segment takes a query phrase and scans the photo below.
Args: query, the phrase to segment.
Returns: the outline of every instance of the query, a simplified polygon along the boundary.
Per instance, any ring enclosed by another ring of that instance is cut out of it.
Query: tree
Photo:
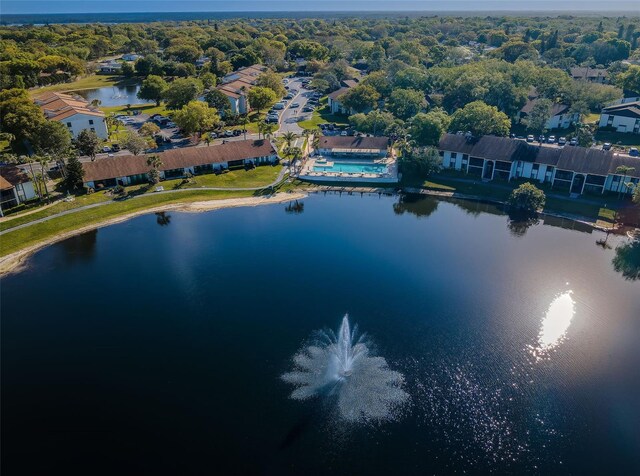
[[[41,124],[45,122],[45,118],[41,110],[32,100],[26,90],[22,89],[9,89],[0,92],[0,131],[11,134],[13,138],[12,147],[22,143],[24,139],[30,138],[34,137]]]
[[[633,167],[621,165],[616,168],[616,174],[622,174],[622,177],[623,176],[619,182],[618,189],[618,195],[620,196],[622,192],[622,187],[627,175],[631,173],[635,170],[635,167]]]
[[[145,150],[148,146],[147,140],[138,134],[134,132],[128,131],[125,135],[121,143],[122,148],[129,150],[133,155],[137,155]]]
[[[281,137],[281,138],[287,149],[291,148],[293,142],[297,139],[297,136],[294,132],[290,131],[286,131]]]
[[[339,98],[340,100],[346,108],[351,109],[357,112],[362,112],[374,108],[380,98],[380,94],[371,86],[365,84],[361,84],[352,88]]]
[[[217,82],[217,78],[216,75],[210,72],[206,72],[200,76],[200,80],[201,80],[206,91],[216,86]]]
[[[509,198],[509,204],[514,209],[521,212],[534,213],[543,208],[545,204],[546,198],[544,192],[531,183],[527,182],[522,184],[517,188],[513,190]]]
[[[640,93],[640,66],[636,65],[630,65],[627,70],[619,74],[616,79],[617,84],[625,91]]]
[[[94,161],[98,152],[99,152],[102,141],[95,132],[87,129],[85,129],[80,132],[75,140],[75,146],[78,152],[83,156],[89,156],[93,162]]]
[[[48,155],[55,159],[59,159],[68,154],[72,148],[72,136],[68,129],[63,123],[56,121],[46,121],[39,126],[32,140],[33,145],[37,153],[43,155]]]
[[[591,147],[594,141],[594,126],[581,123],[576,123],[576,137],[578,141],[578,145],[582,147]]]
[[[278,127],[276,124],[272,123],[267,123],[266,121],[262,121],[258,123],[258,127],[259,137],[262,135],[265,139],[266,138],[270,137],[277,128]]]
[[[148,174],[149,182],[153,185],[159,183],[160,179],[160,172],[159,170],[162,165],[162,161],[158,155],[150,155],[147,159],[147,164],[150,168]]]
[[[42,172],[41,175],[42,182],[44,189],[44,194],[49,200],[49,194],[47,184],[47,171],[50,158],[45,156],[34,156],[34,160],[39,163]]]
[[[428,176],[440,171],[442,167],[441,159],[438,150],[432,147],[424,147],[426,148],[410,149],[403,154],[401,158],[401,163],[402,167],[420,175],[421,176]]]
[[[166,82],[162,77],[154,75],[149,75],[142,83],[139,91],[137,95],[139,99],[155,101],[157,106],[159,106],[164,93],[168,86]]]
[[[451,120],[447,113],[441,109],[435,109],[427,113],[420,113],[414,116],[410,123],[409,132],[413,140],[420,146],[437,146],[442,136],[447,130]]]
[[[612,261],[615,271],[621,273],[626,280],[635,280],[640,279],[640,239],[620,245],[616,248],[614,257]]]
[[[357,131],[378,136],[388,134],[393,125],[402,122],[395,118],[391,113],[387,111],[373,110],[366,114],[360,113],[353,115],[349,117],[349,122],[354,126]]]
[[[633,197],[633,202],[636,204],[640,205],[640,185],[637,185],[634,190]]]
[[[258,77],[257,82],[257,86],[269,88],[275,92],[277,97],[282,97],[286,94],[286,90],[283,86],[281,76],[272,71],[268,70]]]
[[[548,99],[542,98],[536,101],[532,107],[532,108],[523,121],[529,131],[541,132],[545,129],[550,118],[553,105],[552,101]]]
[[[139,134],[143,136],[152,137],[159,133],[161,130],[159,126],[152,122],[146,122],[141,126],[139,130]]]
[[[272,89],[265,87],[256,86],[250,89],[248,93],[248,97],[249,103],[252,108],[256,109],[258,113],[262,110],[273,104],[277,99],[276,93]]]
[[[192,78],[180,78],[182,79],[177,79],[168,85],[164,92],[163,96],[167,103],[167,107],[170,109],[179,109],[181,108],[198,97],[203,93],[204,87],[200,80]]]
[[[406,120],[414,116],[419,112],[426,108],[427,104],[425,96],[423,92],[412,89],[396,89],[391,92],[387,106],[390,111],[397,117],[403,120]]]
[[[217,110],[208,106],[208,104],[200,101],[191,101],[180,110],[173,113],[173,120],[184,132],[190,135],[198,133],[202,133],[213,128],[219,121]]]
[[[471,132],[474,136],[479,136],[491,134],[500,136],[504,136],[508,134],[511,126],[511,122],[505,114],[499,111],[496,107],[490,106],[481,101],[475,101],[468,104],[463,108],[458,110],[453,114],[451,123],[449,129],[452,131],[458,131]]]
[[[227,117],[231,115],[231,109],[229,99],[219,90],[214,88],[209,90],[205,95],[205,100],[209,106],[218,110],[223,117]]]
[[[74,191],[80,187],[83,183],[84,171],[82,164],[77,156],[73,155],[68,159],[65,169],[66,175],[64,181],[65,185],[69,190]]]

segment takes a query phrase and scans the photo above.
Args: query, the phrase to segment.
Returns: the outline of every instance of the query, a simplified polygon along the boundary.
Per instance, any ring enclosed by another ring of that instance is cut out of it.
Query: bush
[[[527,182],[522,184],[517,188],[512,191],[509,199],[509,203],[512,208],[516,210],[531,213],[535,213],[544,207],[546,199],[544,192],[531,183]]]

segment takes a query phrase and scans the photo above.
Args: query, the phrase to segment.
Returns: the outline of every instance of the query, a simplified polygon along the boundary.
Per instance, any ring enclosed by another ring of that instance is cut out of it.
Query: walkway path
[[[152,192],[152,194],[142,194],[129,197],[127,200],[153,195],[157,195],[180,192],[195,191],[255,191],[267,189],[275,186],[282,181],[285,175],[290,169],[283,167],[278,176],[272,183],[263,186],[255,187],[210,187],[188,188],[170,190],[166,190],[159,192]],[[45,217],[29,222],[1,231],[0,236],[35,224],[45,222],[55,218],[89,209],[95,208],[116,202],[122,201],[113,199],[63,211],[59,213]]]

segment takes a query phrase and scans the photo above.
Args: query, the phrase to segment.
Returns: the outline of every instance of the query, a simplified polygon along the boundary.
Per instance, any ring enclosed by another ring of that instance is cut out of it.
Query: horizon
[[[471,0],[454,0],[444,4],[438,1],[428,0],[405,0],[391,4],[381,0],[328,0],[311,8],[305,8],[296,0],[249,0],[239,5],[221,1],[186,0],[180,3],[179,10],[173,1],[140,0],[136,3],[118,0],[106,3],[101,0],[3,0],[2,15],[83,14],[96,14],[185,13],[229,13],[274,12],[319,13],[338,12],[342,13],[357,12],[453,12],[515,12],[572,13],[579,15],[588,12],[634,13],[640,14],[636,2],[624,0],[610,2],[605,5],[599,0],[570,0],[560,3],[548,0],[534,0],[526,3],[509,0],[490,0],[480,4]]]

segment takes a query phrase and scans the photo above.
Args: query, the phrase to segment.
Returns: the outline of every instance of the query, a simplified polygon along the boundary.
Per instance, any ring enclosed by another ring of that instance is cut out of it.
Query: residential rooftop
[[[237,161],[247,159],[276,155],[277,153],[272,144],[266,140],[240,140],[204,147],[189,147],[173,149],[167,151],[149,155],[158,155],[162,163],[161,171],[178,169],[202,165]],[[150,168],[147,164],[147,155],[125,155],[106,158],[83,163],[85,174],[83,181],[88,182],[148,173]]]

